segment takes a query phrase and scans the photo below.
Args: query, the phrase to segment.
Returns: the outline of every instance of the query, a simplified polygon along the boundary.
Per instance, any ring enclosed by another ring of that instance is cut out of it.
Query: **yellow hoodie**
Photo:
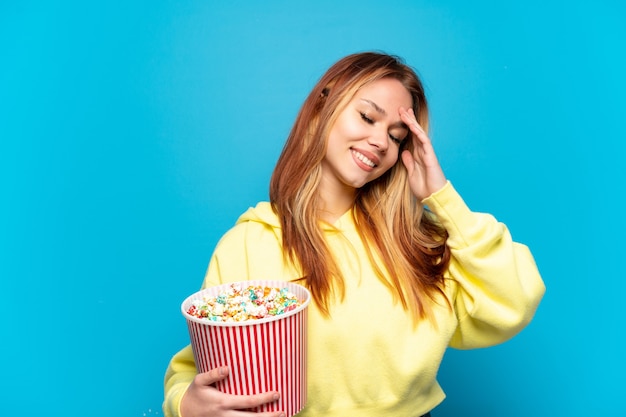
[[[471,212],[449,182],[443,189],[423,200],[449,232],[448,244],[452,253],[445,292],[453,307],[452,312],[443,301],[432,305],[437,327],[425,320],[415,327],[407,311],[394,301],[391,293],[376,276],[349,211],[336,222],[336,232],[328,228],[326,235],[328,243],[340,265],[346,284],[345,299],[331,304],[331,318],[323,317],[313,303],[309,306],[308,403],[299,417],[419,416],[428,412],[446,397],[436,380],[437,371],[447,346],[464,349],[490,346],[503,342],[517,334],[532,318],[546,289],[527,246],[513,242],[507,228],[490,215]],[[266,201],[242,214],[235,226],[220,241],[211,259],[203,286],[211,286],[232,281],[263,279],[291,280],[299,277],[297,271],[284,264],[281,249],[281,232],[278,219]],[[196,373],[191,347],[187,347],[174,356],[166,373],[164,411],[166,416],[179,416],[180,400]]]

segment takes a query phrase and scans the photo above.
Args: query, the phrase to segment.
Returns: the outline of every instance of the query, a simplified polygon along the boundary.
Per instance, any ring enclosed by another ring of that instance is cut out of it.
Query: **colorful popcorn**
[[[269,287],[254,285],[244,286],[240,282],[229,286],[226,290],[221,292],[216,296],[205,296],[201,299],[197,299],[193,301],[187,312],[191,316],[216,322],[238,322],[265,318],[280,315],[297,308],[301,303],[295,295],[286,288]]]

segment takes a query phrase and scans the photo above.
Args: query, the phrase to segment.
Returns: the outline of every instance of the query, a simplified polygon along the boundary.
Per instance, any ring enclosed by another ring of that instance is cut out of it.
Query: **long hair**
[[[329,133],[336,119],[361,87],[380,79],[391,78],[399,80],[411,95],[413,109],[421,126],[428,131],[428,107],[422,84],[415,72],[397,57],[379,53],[366,52],[347,56],[333,65],[316,84],[303,104],[277,163],[270,182],[270,201],[281,222],[284,260],[298,267],[313,299],[323,313],[329,316],[331,300],[335,297],[343,299],[345,286],[337,261],[329,250],[324,238],[319,210],[321,206],[318,188],[321,177],[321,164],[325,156]],[[370,260],[378,277],[390,290],[403,307],[411,312],[414,319],[429,317],[430,309],[427,298],[435,300],[435,293],[443,294],[444,272],[448,265],[450,255],[446,243],[447,235],[445,230],[412,194],[408,185],[406,168],[399,161],[382,176],[360,188],[357,192],[353,215]],[[401,149],[413,150],[413,141],[408,138]]]

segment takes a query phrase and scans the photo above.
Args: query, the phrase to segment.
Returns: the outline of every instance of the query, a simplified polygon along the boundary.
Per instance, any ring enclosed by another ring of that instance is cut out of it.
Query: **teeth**
[[[353,153],[356,157],[358,159],[367,165],[373,168],[374,167],[377,165],[372,161],[359,152],[352,150]]]

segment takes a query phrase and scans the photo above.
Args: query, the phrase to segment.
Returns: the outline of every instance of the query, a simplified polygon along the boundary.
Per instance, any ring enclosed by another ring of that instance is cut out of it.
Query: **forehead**
[[[371,101],[386,110],[391,110],[401,107],[409,108],[414,104],[410,93],[399,80],[392,78],[384,78],[376,80],[361,87],[354,96],[353,100],[361,100],[365,99]]]

